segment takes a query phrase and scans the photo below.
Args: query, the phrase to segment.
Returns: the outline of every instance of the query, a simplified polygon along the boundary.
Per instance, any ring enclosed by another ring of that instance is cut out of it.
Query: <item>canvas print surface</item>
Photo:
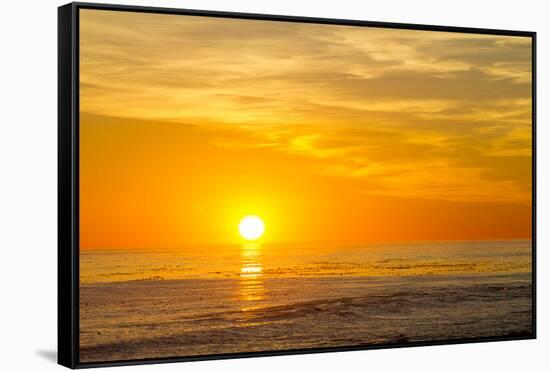
[[[523,37],[237,19],[81,9],[79,29],[80,65],[80,217],[79,361],[88,362],[369,345],[413,344],[418,342],[532,335],[532,96],[531,38]]]

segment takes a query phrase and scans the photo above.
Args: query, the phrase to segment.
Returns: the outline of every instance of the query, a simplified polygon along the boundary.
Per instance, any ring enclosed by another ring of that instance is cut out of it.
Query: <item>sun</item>
[[[247,240],[256,240],[262,236],[265,230],[265,225],[263,221],[260,217],[254,215],[250,215],[245,217],[240,221],[238,226],[239,232],[242,237]]]

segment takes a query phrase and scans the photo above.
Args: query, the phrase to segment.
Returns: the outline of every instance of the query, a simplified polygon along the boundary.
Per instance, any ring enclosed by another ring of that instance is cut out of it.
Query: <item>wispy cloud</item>
[[[529,38],[354,27],[84,10],[81,15],[81,109],[96,114],[200,124],[211,131],[212,143],[225,148],[258,148],[312,158],[321,165],[315,169],[329,175],[365,181],[364,193],[396,196],[473,201],[482,200],[530,202],[530,181],[531,46]]]

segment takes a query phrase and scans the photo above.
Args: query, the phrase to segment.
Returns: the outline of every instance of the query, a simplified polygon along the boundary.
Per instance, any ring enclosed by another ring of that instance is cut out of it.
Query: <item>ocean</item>
[[[532,333],[531,240],[500,241],[453,241],[364,244],[331,243],[272,245],[248,244],[229,246],[189,247],[179,249],[121,250],[85,250],[80,254],[80,361],[87,362],[265,351],[465,339],[500,336],[524,336]]]

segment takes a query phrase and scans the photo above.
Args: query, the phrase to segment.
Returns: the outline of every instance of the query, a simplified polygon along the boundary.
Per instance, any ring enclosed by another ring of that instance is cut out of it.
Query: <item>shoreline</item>
[[[82,361],[135,359],[142,357],[150,358],[277,350],[393,343],[397,341],[417,342],[523,334],[532,330],[532,285],[530,272],[511,274],[434,277],[389,277],[367,279],[359,277],[333,278],[302,278],[196,280],[164,281],[140,281],[84,286],[81,291],[81,327],[80,337]]]

